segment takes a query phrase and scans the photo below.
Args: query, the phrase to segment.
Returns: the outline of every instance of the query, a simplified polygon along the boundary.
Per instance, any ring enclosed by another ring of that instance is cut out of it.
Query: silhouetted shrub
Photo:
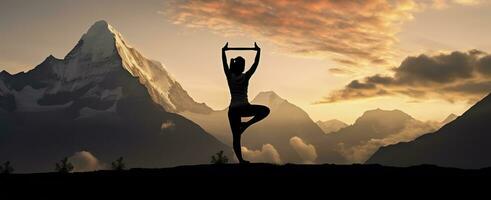
[[[125,169],[125,165],[123,161],[123,157],[119,157],[116,161],[112,162],[112,169],[115,170],[120,171]]]
[[[224,155],[224,151],[223,150],[219,152],[212,156],[211,161],[212,164],[225,164],[229,162],[229,159]]]
[[[8,161],[6,162],[2,165],[0,167],[0,174],[9,174],[13,173],[14,169],[10,164],[10,162]]]
[[[60,163],[56,163],[56,167],[55,170],[60,173],[69,173],[73,171],[74,167],[70,162],[69,163],[67,156],[60,161]]]

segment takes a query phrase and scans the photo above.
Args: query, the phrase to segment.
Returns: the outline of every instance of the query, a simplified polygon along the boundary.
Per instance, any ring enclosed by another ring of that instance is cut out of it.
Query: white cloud
[[[282,162],[280,156],[278,152],[273,145],[269,144],[264,144],[266,145],[263,145],[261,150],[251,150],[246,147],[242,147],[242,151],[244,159],[247,160],[254,162],[272,163],[277,164],[282,164]]]
[[[90,152],[86,151],[79,151],[81,152],[77,152],[69,158],[69,162],[73,163],[74,168],[74,172],[81,172],[94,171],[106,169],[107,167],[101,162],[93,155]]]
[[[175,123],[173,121],[169,120],[162,122],[161,126],[161,130],[171,129],[175,127]]]
[[[314,146],[310,144],[306,144],[302,139],[296,136],[294,137],[293,137],[289,140],[290,144],[295,151],[296,151],[306,164],[313,164],[317,158],[317,155],[316,150]]]

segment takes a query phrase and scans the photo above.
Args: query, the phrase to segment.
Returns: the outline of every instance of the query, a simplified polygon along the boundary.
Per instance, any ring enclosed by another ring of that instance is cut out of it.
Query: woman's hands
[[[231,47],[233,48],[228,47],[228,41],[222,48],[222,61],[224,70],[227,77],[230,75],[229,67],[227,61],[226,51],[233,50],[251,50],[256,51],[256,54],[254,62],[249,70],[245,73],[247,78],[249,78],[253,75],[256,70],[257,69],[260,57],[261,49],[257,44],[255,41],[254,46],[255,47]]]
[[[255,47],[228,47],[228,41],[223,48],[222,46],[222,50],[223,52],[231,50],[253,50],[259,52],[260,52],[261,48],[260,48],[255,41],[254,46]]]
[[[256,41],[254,44],[254,49],[258,52],[260,52],[261,48],[257,45]]]
[[[222,49],[222,51],[226,51],[229,50],[228,43],[228,41]]]

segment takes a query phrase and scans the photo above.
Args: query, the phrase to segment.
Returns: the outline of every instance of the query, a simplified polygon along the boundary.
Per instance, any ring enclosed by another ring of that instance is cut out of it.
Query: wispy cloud
[[[484,0],[433,0],[432,6],[435,8],[440,9],[446,8],[452,5],[453,4],[469,6],[473,6],[478,5],[484,2]]]
[[[196,0],[192,1],[186,0],[171,0],[163,13],[176,24],[181,24],[191,27],[206,28],[222,34],[240,34],[263,38],[274,43],[286,51],[298,54],[319,56],[332,58],[345,65],[356,65],[361,63],[372,64],[384,64],[393,57],[392,45],[397,42],[396,34],[402,23],[413,18],[412,14],[420,6],[413,0],[368,0],[362,1],[348,0],[344,1],[334,0],[318,0],[300,1],[278,0],[253,0],[247,1],[225,0]]]

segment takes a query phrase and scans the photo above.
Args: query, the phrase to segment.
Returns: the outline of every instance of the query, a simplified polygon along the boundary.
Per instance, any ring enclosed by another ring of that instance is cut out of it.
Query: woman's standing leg
[[[241,147],[241,116],[239,110],[233,108],[229,108],[228,115],[230,126],[232,131],[233,139],[233,148],[236,155],[240,163],[246,163],[248,162],[244,160],[242,156]]]

